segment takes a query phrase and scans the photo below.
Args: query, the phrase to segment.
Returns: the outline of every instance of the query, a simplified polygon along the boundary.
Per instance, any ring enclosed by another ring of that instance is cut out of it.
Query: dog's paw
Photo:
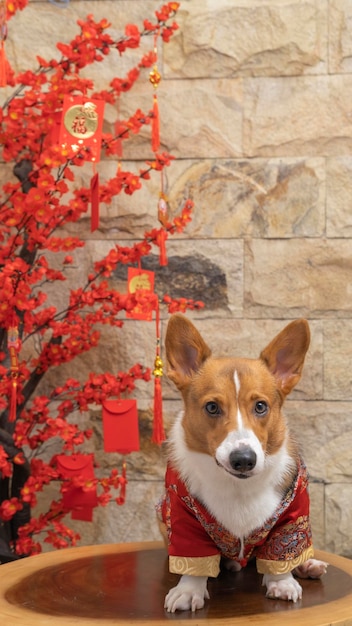
[[[283,575],[275,575],[265,574],[263,578],[263,583],[267,588],[266,596],[273,599],[279,599],[296,602],[302,598],[302,587],[293,577],[291,573]]]
[[[314,559],[309,559],[294,570],[294,574],[300,578],[311,578],[315,579],[319,578],[326,573],[328,565],[326,562]]]
[[[164,608],[169,612],[173,613],[177,610],[190,610],[194,611],[203,608],[206,599],[209,599],[209,595],[207,589],[207,577],[202,577],[182,576],[177,586],[171,589],[168,593],[165,598]]]

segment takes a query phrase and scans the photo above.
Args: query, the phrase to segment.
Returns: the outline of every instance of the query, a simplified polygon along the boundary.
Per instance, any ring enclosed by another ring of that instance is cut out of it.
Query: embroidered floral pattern
[[[238,561],[243,567],[251,557],[256,556],[266,571],[279,568],[285,561],[285,569],[289,571],[295,567],[298,561],[312,557],[313,551],[311,544],[311,532],[309,519],[308,478],[306,468],[302,461],[297,475],[282,501],[274,513],[265,523],[262,527],[255,530],[246,537],[243,545],[238,537],[234,536],[218,522],[207,510],[204,505],[191,495],[184,484],[173,470],[170,474],[171,480],[164,499],[159,505],[159,514],[163,519],[168,529],[169,543],[174,545],[170,554],[188,558],[185,548],[185,537],[192,529],[187,530],[191,515],[193,519],[193,529],[197,531],[194,542],[201,542],[204,538],[204,546],[198,546],[196,553],[199,559],[216,554]],[[184,516],[184,537],[179,537],[172,533],[173,522],[176,514],[178,525]],[[177,509],[177,513],[173,510],[173,506]],[[200,530],[204,531],[203,537]],[[199,527],[194,526],[198,522]],[[213,541],[213,547],[209,546]]]

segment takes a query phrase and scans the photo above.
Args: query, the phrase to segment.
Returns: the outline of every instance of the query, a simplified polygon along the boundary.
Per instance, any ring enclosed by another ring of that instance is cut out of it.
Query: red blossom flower
[[[18,498],[14,497],[10,499],[2,501],[0,505],[0,520],[5,522],[11,520],[16,512],[22,510],[23,505]]]
[[[7,478],[11,477],[12,473],[12,466],[8,459],[10,459],[9,458],[3,447],[0,444],[0,477]]]

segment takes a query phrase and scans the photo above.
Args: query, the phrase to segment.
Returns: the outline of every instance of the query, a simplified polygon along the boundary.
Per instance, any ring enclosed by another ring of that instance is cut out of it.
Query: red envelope
[[[74,454],[72,455],[57,455],[55,458],[57,470],[61,478],[68,481],[72,481],[72,484],[68,484],[68,488],[63,492],[63,504],[64,508],[70,510],[72,518],[84,521],[92,521],[93,508],[98,505],[96,486],[88,489],[84,483],[91,480],[94,481],[95,477],[93,465],[94,454]]]
[[[86,155],[86,159],[97,163],[100,159],[102,132],[105,101],[94,99],[90,99],[83,96],[66,95],[64,97],[63,108],[59,139],[60,143],[66,145],[71,145],[72,149],[77,151],[84,146],[87,150]]]
[[[138,268],[128,267],[128,293],[134,293],[139,290],[148,291],[152,293],[154,292],[154,271],[144,270]],[[126,312],[126,317],[136,319],[151,321],[153,312],[152,308],[150,306],[144,311],[142,306],[138,305],[130,311]]]
[[[137,404],[136,400],[132,399],[108,399],[103,402],[102,407],[104,442],[104,450],[107,452],[117,452],[122,454],[126,454],[140,449]]]

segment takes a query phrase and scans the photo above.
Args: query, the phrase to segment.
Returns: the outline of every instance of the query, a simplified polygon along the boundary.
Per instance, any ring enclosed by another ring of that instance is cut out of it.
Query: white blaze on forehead
[[[234,382],[236,390],[237,397],[238,397],[240,388],[240,382],[237,370],[235,370],[234,373]]]
[[[235,369],[233,377],[235,388],[237,404],[237,428],[228,432],[225,438],[220,444],[216,450],[215,457],[219,464],[221,465],[231,473],[234,473],[230,460],[231,454],[234,451],[244,447],[248,447],[254,451],[257,459],[255,467],[250,473],[253,475],[260,473],[263,469],[265,465],[265,455],[261,443],[252,429],[244,425],[244,421],[239,406],[239,394],[241,386],[238,373]]]
[[[237,412],[237,416],[238,430],[241,430],[243,427],[243,421],[241,413],[239,407],[239,401],[238,403],[240,387],[240,382],[237,370],[235,370],[234,373],[234,381],[236,392],[238,407]]]

